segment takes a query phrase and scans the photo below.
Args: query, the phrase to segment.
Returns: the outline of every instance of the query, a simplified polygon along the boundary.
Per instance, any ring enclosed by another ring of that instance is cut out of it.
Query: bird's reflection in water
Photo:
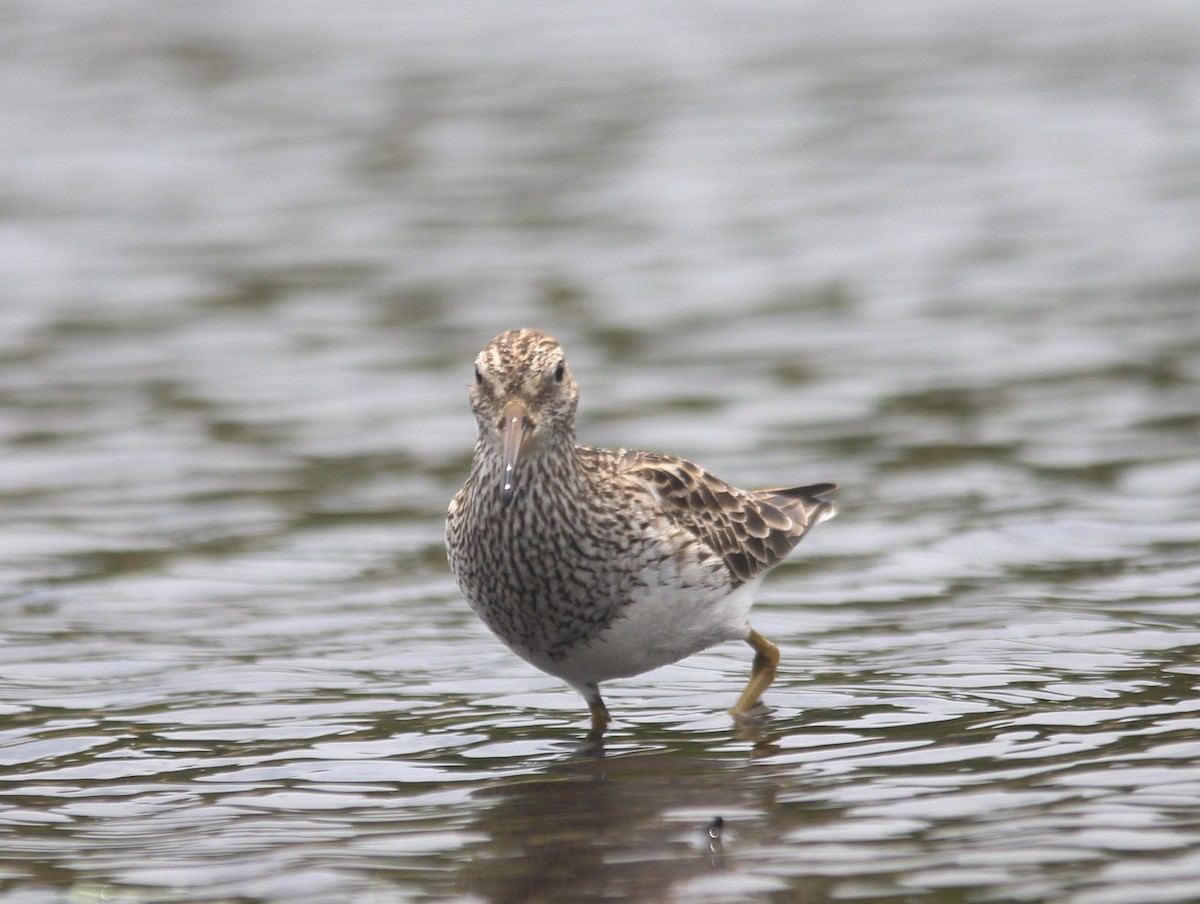
[[[709,849],[697,850],[696,837],[708,839],[705,819],[698,817],[690,830],[683,820],[668,817],[670,809],[706,806],[720,810],[722,798],[730,800],[718,762],[707,772],[683,767],[673,758],[658,756],[615,758],[603,756],[603,745],[596,742],[590,757],[576,756],[541,775],[512,780],[479,793],[495,798],[475,827],[487,835],[465,868],[466,892],[494,902],[607,900],[615,896],[667,901],[672,886],[715,868]]]
[[[756,781],[744,745],[730,758],[728,747],[695,751],[637,748],[595,738],[573,747],[568,756],[537,775],[506,779],[477,793],[481,803],[492,799],[473,828],[487,837],[467,851],[469,858],[463,869],[464,891],[485,901],[502,902],[631,900],[666,901],[686,898],[683,889],[729,868],[734,861],[726,841],[730,824],[755,823],[769,835],[775,803],[770,781]]]

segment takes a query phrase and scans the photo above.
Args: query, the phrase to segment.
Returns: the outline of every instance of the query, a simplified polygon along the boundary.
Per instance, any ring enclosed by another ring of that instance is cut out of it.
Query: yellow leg
[[[608,711],[600,695],[596,685],[588,685],[584,695],[591,714],[591,728],[588,735],[589,739],[596,740],[602,737],[611,719]]]
[[[734,715],[745,715],[759,703],[762,694],[775,678],[780,656],[779,648],[752,629],[746,641],[755,649],[751,679],[731,711]]]

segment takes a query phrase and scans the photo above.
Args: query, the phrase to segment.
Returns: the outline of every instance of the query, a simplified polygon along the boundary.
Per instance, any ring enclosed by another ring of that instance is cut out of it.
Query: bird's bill
[[[502,411],[502,421],[500,427],[502,434],[502,481],[500,491],[500,500],[505,506],[512,501],[516,490],[516,474],[522,456],[532,435],[533,424],[528,415],[528,410],[525,405],[518,401],[512,401],[505,405]]]

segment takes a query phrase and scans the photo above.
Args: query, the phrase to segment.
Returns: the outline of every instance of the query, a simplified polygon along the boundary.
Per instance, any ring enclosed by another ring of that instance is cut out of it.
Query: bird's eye
[[[484,381],[483,375],[479,367],[475,366],[474,375],[475,381],[477,385],[483,385]]]
[[[560,383],[563,382],[565,375],[565,360],[560,360],[557,365],[554,374],[555,380]]]

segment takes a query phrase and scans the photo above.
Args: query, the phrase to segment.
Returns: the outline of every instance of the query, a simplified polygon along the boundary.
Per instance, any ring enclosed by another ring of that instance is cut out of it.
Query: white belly
[[[681,598],[680,592],[649,587],[644,596],[629,604],[617,619],[595,639],[571,649],[564,659],[554,661],[545,656],[514,648],[516,652],[536,667],[575,686],[594,684],[610,679],[635,675],[675,662],[720,642],[748,637],[750,629],[747,617],[761,578],[743,585],[724,595],[713,594],[705,600],[705,591],[697,590],[693,599]]]

